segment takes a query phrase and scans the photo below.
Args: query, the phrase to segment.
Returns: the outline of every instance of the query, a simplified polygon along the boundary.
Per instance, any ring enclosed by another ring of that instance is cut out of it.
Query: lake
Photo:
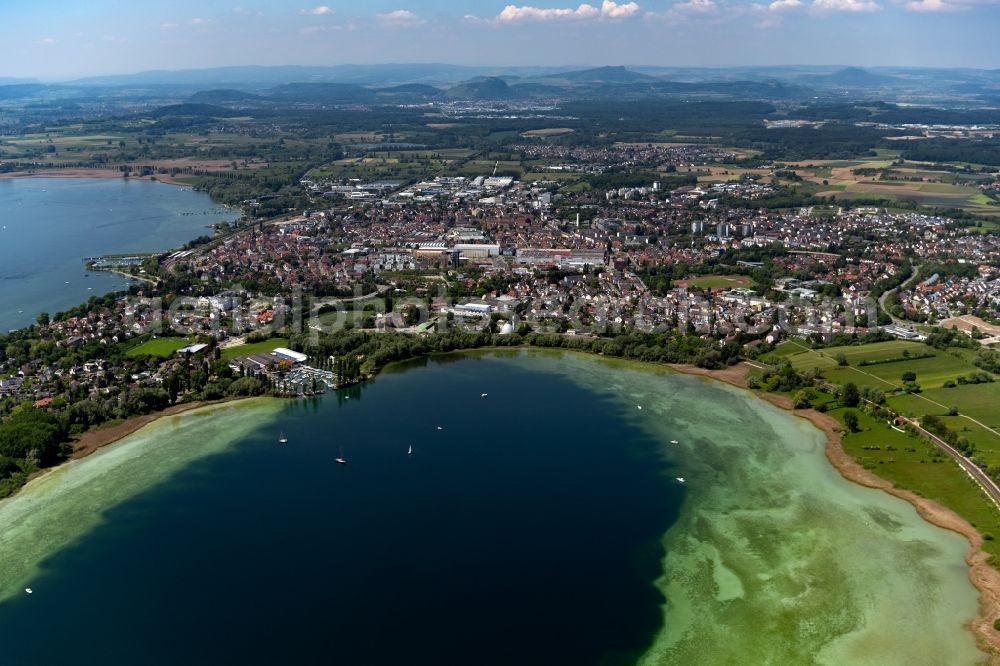
[[[135,252],[157,252],[179,247],[198,236],[214,234],[211,224],[237,219],[238,213],[213,203],[208,195],[184,188],[146,180],[67,178],[18,178],[0,180],[0,332],[32,324],[42,310],[52,314],[83,303],[91,296],[125,288],[128,283],[124,278],[112,274],[85,271],[84,257]]]
[[[980,655],[963,624],[976,614],[977,598],[964,563],[965,539],[922,521],[909,503],[843,480],[824,458],[821,431],[742,390],[660,369],[569,353],[514,351],[457,354],[393,366],[371,383],[295,403],[259,398],[165,418],[118,443],[42,477],[0,507],[0,653],[4,664],[209,663],[478,664],[854,664],[975,663]]]

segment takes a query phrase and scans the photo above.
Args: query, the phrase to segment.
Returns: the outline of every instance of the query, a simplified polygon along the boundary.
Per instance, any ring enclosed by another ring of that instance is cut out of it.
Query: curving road
[[[996,506],[1000,509],[1000,486],[972,461],[942,439],[930,432],[922,428],[917,420],[903,417],[908,423],[914,426],[921,435],[930,440],[937,446],[955,460],[964,471],[977,482]]]
[[[1000,509],[1000,486],[970,459],[936,435],[922,428],[918,420],[899,415],[889,410],[890,414],[898,416],[914,427],[921,436],[930,441],[955,461],[980,487],[997,508]],[[757,362],[744,361],[752,366],[763,369],[771,366]],[[824,388],[828,390],[835,390],[840,386],[824,382]]]

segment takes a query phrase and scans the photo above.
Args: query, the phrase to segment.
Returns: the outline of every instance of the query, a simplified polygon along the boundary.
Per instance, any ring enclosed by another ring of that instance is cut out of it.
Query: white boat
[[[340,452],[340,456],[335,459],[336,464],[345,465],[347,464],[346,458],[344,456],[342,448],[341,448]]]
[[[442,431],[443,429],[443,427],[439,426],[437,426],[437,430],[439,431]]]
[[[641,405],[637,405],[637,409],[640,410],[642,410],[642,406]]]
[[[685,481],[684,477],[676,477],[676,480],[681,483],[685,483]]]
[[[408,456],[411,456],[413,452],[412,446],[411,444],[408,448],[408,453],[407,451]]]
[[[279,444],[284,444],[288,443],[288,439],[282,431],[278,440]]]
[[[481,398],[485,398],[488,397],[488,393],[482,393],[481,396]]]
[[[680,443],[676,440],[670,440],[670,443],[675,445]]]
[[[29,586],[29,588],[25,588],[25,592],[30,595],[31,593],[32,595],[33,591]]]

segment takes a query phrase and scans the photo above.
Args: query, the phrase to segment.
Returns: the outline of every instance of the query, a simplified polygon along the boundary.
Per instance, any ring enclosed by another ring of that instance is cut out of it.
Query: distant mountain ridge
[[[807,84],[818,85],[853,87],[878,87],[902,84],[903,80],[897,77],[875,73],[858,67],[848,67],[829,75],[809,77]]]
[[[571,71],[556,75],[551,75],[546,78],[563,79],[573,82],[600,82],[623,83],[649,82],[661,80],[660,78],[636,72],[628,69],[624,66],[608,66],[604,67],[582,70]]]

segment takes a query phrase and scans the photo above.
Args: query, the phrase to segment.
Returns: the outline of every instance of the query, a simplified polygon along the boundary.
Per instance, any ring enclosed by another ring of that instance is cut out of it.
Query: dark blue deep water
[[[662,597],[653,584],[661,572],[662,536],[676,517],[681,488],[667,481],[657,442],[623,416],[625,406],[535,365],[558,363],[558,357],[519,355],[508,358],[472,355],[417,362],[392,368],[371,384],[306,402],[290,403],[276,422],[225,453],[196,462],[164,484],[107,511],[102,526],[47,560],[35,585],[46,592],[0,604],[0,658],[4,664],[629,664],[647,647],[662,622]],[[292,440],[283,448],[275,443],[280,429]],[[333,463],[342,447],[348,466]]]

